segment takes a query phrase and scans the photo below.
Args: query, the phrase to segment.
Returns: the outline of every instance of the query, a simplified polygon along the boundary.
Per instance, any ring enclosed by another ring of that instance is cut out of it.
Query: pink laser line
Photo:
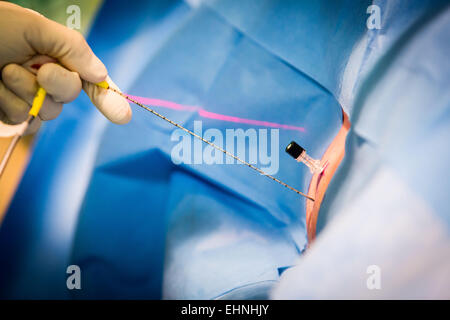
[[[257,120],[242,118],[231,116],[210,112],[200,107],[196,106],[183,105],[173,102],[165,100],[150,98],[136,96],[125,94],[130,98],[137,101],[142,104],[146,105],[157,106],[170,109],[182,111],[194,111],[198,113],[200,117],[222,121],[238,123],[260,126],[267,127],[304,132],[306,131],[304,127],[293,126],[293,125],[280,124],[272,122]]]

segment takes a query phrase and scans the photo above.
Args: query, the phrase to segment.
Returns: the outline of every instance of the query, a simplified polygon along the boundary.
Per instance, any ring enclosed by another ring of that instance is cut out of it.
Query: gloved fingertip
[[[103,109],[107,114],[107,118],[114,123],[119,124],[125,124],[131,121],[132,115],[132,110],[129,103],[127,99],[115,92],[108,90],[106,90],[106,98],[103,102]],[[121,92],[120,88],[115,84],[109,76],[107,76],[106,80],[111,87]],[[96,87],[100,90],[105,90],[105,89]]]
[[[116,123],[121,125],[126,124],[130,122],[132,118],[132,112],[131,108],[127,102],[127,104],[128,106],[123,108],[123,114],[119,117],[117,119]]]
[[[2,78],[3,80],[6,79],[16,80],[18,72],[17,71],[18,65],[12,63],[7,65],[2,69],[1,75],[2,73]]]
[[[89,82],[83,80],[83,88],[90,98],[93,103],[106,118],[112,122],[116,124],[126,124],[131,120],[132,116],[132,111],[127,99],[121,95],[116,92],[104,88]],[[118,91],[120,90],[111,79],[107,76],[106,80],[111,88],[113,88]]]
[[[121,96],[114,92],[109,91],[104,101],[103,102],[104,106],[103,110],[108,119],[114,123],[122,125],[127,123],[131,121],[132,115],[132,111],[130,106],[127,100]]]

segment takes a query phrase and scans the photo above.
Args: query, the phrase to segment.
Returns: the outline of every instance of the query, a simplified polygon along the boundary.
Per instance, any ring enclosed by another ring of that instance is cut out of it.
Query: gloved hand
[[[95,106],[111,121],[118,124],[127,123],[131,118],[131,109],[126,99],[115,93],[95,86],[95,84],[106,79],[110,86],[117,88],[107,75],[107,71],[104,65],[94,54],[81,34],[46,18],[35,12],[10,3],[0,2],[0,68],[1,72],[0,85],[0,120],[5,123],[14,124],[21,123],[26,119],[35,94],[39,85],[45,89],[48,93],[38,118],[34,121],[30,132],[38,129],[40,125],[40,120],[51,120],[58,116],[62,109],[62,105],[75,99],[83,88]]]

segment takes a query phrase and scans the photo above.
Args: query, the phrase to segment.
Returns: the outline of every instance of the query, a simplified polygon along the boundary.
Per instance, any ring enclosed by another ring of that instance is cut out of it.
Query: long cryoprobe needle
[[[148,111],[171,124],[206,143],[216,149],[238,161],[261,174],[302,196],[314,202],[314,198],[307,195],[276,178],[253,165],[243,160],[226,150],[207,140],[186,128],[171,120],[152,109],[127,96],[118,90],[109,86],[109,84],[105,81],[96,84],[96,85],[105,89],[110,90],[118,94],[142,108]],[[20,138],[37,115],[42,107],[46,95],[46,91],[40,87],[37,92],[30,110],[28,118],[26,121],[27,125],[21,134],[17,134],[12,140],[2,161],[0,164],[0,177],[1,177],[14,149]]]
[[[278,179],[260,169],[253,165],[239,158],[233,154],[226,150],[207,140],[186,128],[171,120],[152,109],[145,105],[140,103],[124,94],[118,90],[109,86],[105,87],[102,88],[108,89],[118,94],[142,108],[148,111],[171,124],[204,142],[225,154],[242,163],[261,174],[269,178],[296,193],[314,202],[314,198],[311,197],[294,188]]]

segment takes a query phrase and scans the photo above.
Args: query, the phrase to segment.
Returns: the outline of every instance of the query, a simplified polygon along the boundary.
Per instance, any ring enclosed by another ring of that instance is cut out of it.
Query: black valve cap
[[[293,141],[286,147],[285,151],[295,159],[296,159],[305,151],[304,148],[303,148],[294,141]]]

